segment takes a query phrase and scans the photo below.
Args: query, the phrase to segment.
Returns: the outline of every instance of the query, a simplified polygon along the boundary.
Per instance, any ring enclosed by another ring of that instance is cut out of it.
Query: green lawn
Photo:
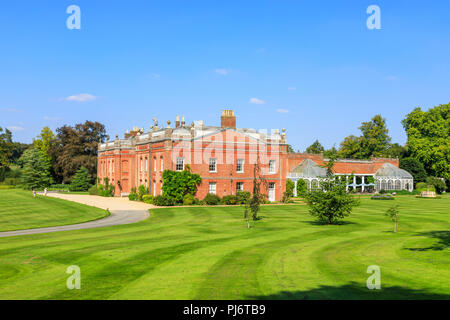
[[[148,220],[135,224],[104,228],[6,238],[0,238],[0,299],[450,299],[450,241],[450,196],[435,200],[403,196],[394,201],[376,201],[365,198],[345,224],[334,226],[316,224],[304,205],[264,206],[261,213],[263,218],[249,230],[242,218],[242,207],[203,207],[155,209]],[[77,264],[81,269],[81,290],[66,290],[66,267]],[[381,290],[366,289],[367,269],[371,264],[381,267]],[[400,205],[399,234],[392,233],[393,224],[384,214],[387,208],[395,203]]]
[[[18,189],[12,189],[10,190],[0,190],[0,231],[6,231],[63,225],[79,223],[98,219],[109,215],[105,210],[59,199],[49,197],[39,196],[33,197],[31,191],[26,191]]]

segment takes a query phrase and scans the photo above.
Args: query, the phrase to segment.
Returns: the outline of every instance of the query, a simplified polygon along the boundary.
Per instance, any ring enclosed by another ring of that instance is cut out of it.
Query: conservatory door
[[[269,182],[268,193],[268,200],[271,202],[275,201],[275,183],[271,182],[270,184]]]

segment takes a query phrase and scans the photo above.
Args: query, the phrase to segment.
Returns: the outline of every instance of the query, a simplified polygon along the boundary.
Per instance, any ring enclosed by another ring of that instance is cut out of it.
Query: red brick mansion
[[[316,187],[325,173],[321,165],[326,162],[322,155],[295,153],[288,153],[285,130],[260,131],[236,127],[236,118],[232,110],[222,110],[221,126],[207,126],[201,121],[187,125],[183,116],[180,122],[178,115],[173,128],[168,120],[166,127],[159,127],[156,119],[148,132],[138,128],[126,132],[124,138],[99,144],[97,177],[103,182],[106,177],[114,185],[116,196],[127,195],[133,187],[144,185],[149,188],[151,194],[158,195],[162,193],[162,172],[167,169],[181,171],[188,165],[193,173],[198,173],[203,178],[196,195],[201,200],[208,193],[214,193],[220,196],[235,194],[239,190],[252,192],[254,168],[257,162],[267,182],[266,194],[271,202],[280,200],[286,186],[286,179],[292,179],[296,184],[299,179],[306,180],[309,188]],[[398,167],[398,159],[388,159],[374,158],[370,160],[339,160],[335,166],[336,174],[348,175],[348,187],[359,191],[412,189],[412,176]]]

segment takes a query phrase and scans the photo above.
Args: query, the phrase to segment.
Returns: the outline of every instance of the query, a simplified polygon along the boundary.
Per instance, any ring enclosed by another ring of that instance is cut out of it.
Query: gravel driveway
[[[148,209],[156,207],[152,205],[139,202],[129,201],[128,198],[108,197],[104,197],[88,195],[78,195],[54,193],[48,193],[48,196],[76,202],[100,208],[105,210],[107,209],[110,211],[111,215],[107,217],[93,221],[78,224],[41,228],[14,231],[0,232],[0,237],[4,237],[13,236],[33,234],[53,232],[105,227],[109,226],[135,223],[146,219],[150,216]]]

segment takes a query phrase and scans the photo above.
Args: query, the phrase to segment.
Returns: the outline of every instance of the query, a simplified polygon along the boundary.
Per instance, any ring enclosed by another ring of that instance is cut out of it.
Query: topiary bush
[[[227,195],[222,198],[221,203],[227,205],[236,205],[237,203],[237,196],[235,195]]]
[[[221,201],[220,197],[215,194],[208,193],[203,200],[203,202],[207,205],[218,205],[220,202]]]

